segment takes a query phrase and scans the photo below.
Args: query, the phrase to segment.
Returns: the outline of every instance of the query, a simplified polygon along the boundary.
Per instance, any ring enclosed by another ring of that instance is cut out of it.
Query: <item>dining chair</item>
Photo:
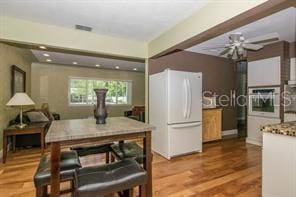
[[[65,152],[61,152],[60,161],[60,176],[61,182],[70,181],[71,183],[71,187],[69,191],[63,191],[63,193],[68,192],[72,192],[74,188],[74,181],[73,183],[75,169],[81,168],[80,160],[79,159],[78,154],[74,151],[63,151]],[[50,185],[51,178],[50,163],[50,157],[47,155],[43,155],[40,160],[38,167],[34,176],[34,183],[36,190],[36,196],[39,197],[44,197],[48,195],[47,189],[48,185]]]
[[[116,156],[114,157],[118,160],[122,160],[126,159],[131,158],[135,159],[139,164],[143,164],[145,156],[142,148],[135,142],[126,142],[120,141],[119,143],[111,145],[112,152],[112,156]]]
[[[79,157],[81,157],[94,154],[105,154],[105,161],[106,163],[110,163],[110,152],[112,151],[111,147],[112,143],[107,144],[93,145],[92,145],[72,147],[69,149],[74,150],[77,152]]]
[[[146,171],[133,159],[128,159],[120,161],[111,163],[98,166],[94,166],[77,169],[75,171],[75,179],[74,183],[75,187],[75,196],[78,197],[101,196],[110,196],[116,193],[122,193],[121,197],[122,196],[129,197],[133,196],[133,188],[139,186],[140,188],[140,196],[144,196],[145,190],[145,186],[148,179]]]

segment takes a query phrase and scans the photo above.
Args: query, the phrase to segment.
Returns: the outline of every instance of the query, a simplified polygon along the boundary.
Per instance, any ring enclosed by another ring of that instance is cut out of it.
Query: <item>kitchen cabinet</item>
[[[276,86],[281,84],[281,73],[280,69],[281,65],[281,59],[278,55],[278,57],[276,57],[265,59],[248,62],[248,87],[259,86]]]
[[[222,109],[220,108],[214,108],[212,109],[203,109],[203,119],[202,117],[203,123],[203,142],[207,142],[221,139],[222,121]]]
[[[271,118],[255,116],[248,116],[247,127],[247,132],[248,132],[246,140],[247,143],[253,144],[257,145],[262,146],[262,133],[260,129],[261,127],[262,126],[270,124],[277,124],[281,122],[281,119],[277,118]]]
[[[296,121],[296,112],[290,112],[288,113],[284,113],[284,122]]]
[[[270,133],[263,132],[263,140],[262,163],[262,197],[296,197],[296,168],[295,170],[296,162],[296,137]]]

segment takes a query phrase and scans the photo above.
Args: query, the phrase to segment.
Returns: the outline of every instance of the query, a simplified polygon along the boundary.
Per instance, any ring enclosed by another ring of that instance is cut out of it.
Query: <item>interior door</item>
[[[201,121],[202,117],[202,101],[201,103],[202,95],[202,78],[201,73],[196,73],[184,72],[180,71],[168,70],[168,124],[172,124],[192,122]]]

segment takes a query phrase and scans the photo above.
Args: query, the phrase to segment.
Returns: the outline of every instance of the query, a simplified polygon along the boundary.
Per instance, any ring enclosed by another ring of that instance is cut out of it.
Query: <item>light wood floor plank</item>
[[[206,144],[205,143],[203,153],[199,153],[175,158],[169,161],[154,153],[153,164],[153,195],[157,197],[228,197],[235,196],[256,197],[261,195],[261,148],[250,144],[245,144],[244,139],[228,139],[220,141]],[[7,164],[0,164],[0,196],[5,196],[9,197],[16,196],[35,196],[35,191],[34,184],[32,179],[40,159],[40,149],[31,149],[19,150],[14,153],[8,153]],[[103,156],[95,155],[81,158],[81,162],[85,167],[103,161]],[[63,189],[69,185],[62,185]],[[71,196],[67,193],[65,196]],[[46,152],[48,155],[49,148]]]

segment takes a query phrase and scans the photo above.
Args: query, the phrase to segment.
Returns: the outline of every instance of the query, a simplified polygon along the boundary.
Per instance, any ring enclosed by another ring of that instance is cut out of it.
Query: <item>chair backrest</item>
[[[132,115],[137,116],[139,116],[141,112],[144,112],[145,110],[145,106],[134,106],[132,110]]]

